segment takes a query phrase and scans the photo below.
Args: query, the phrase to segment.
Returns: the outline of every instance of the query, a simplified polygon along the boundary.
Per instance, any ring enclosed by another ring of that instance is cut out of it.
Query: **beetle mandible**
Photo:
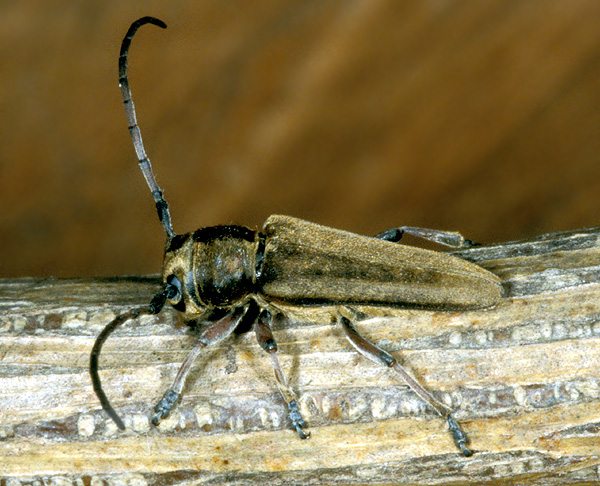
[[[155,426],[170,413],[180,398],[186,378],[194,361],[203,349],[226,338],[241,324],[252,324],[259,344],[270,356],[277,386],[287,405],[291,425],[302,439],[309,438],[294,391],[288,385],[277,356],[277,346],[270,325],[282,312],[276,305],[277,301],[301,305],[325,303],[339,305],[337,320],[350,343],[360,354],[395,371],[418,396],[446,420],[455,444],[465,456],[470,456],[469,439],[453,416],[451,410],[436,399],[405,370],[392,355],[361,337],[352,321],[357,319],[351,304],[410,305],[442,310],[480,308],[496,304],[501,298],[502,288],[498,277],[479,266],[450,255],[398,244],[404,232],[455,248],[474,244],[457,233],[411,227],[392,228],[373,237],[361,236],[286,216],[270,215],[260,232],[240,225],[225,225],[202,228],[186,234],[177,234],[173,231],[168,205],[156,181],[142,142],[127,76],[127,59],[131,40],[141,25],[150,24],[166,28],[162,21],[152,17],[142,17],[131,25],[122,42],[119,59],[119,82],[130,132],[140,167],[153,196],[160,221],[167,235],[162,273],[162,288],[147,307],[137,308],[118,316],[103,329],[93,347],[90,359],[90,372],[94,389],[103,408],[121,430],[125,425],[108,400],[102,388],[98,372],[98,360],[103,343],[119,325],[142,314],[158,314],[167,303],[180,312],[183,320],[191,325],[205,324],[197,343],[183,363],[172,385],[155,407],[152,422]]]

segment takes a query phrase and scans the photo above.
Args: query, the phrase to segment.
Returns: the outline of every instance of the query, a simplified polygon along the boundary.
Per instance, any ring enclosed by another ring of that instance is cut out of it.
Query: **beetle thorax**
[[[254,291],[256,279],[256,261],[257,243],[254,239],[254,232],[244,227],[232,226],[219,226],[217,227],[203,228],[192,233],[176,236],[166,248],[163,269],[163,282],[173,275],[182,282],[185,311],[188,315],[203,312],[208,308],[236,306]]]
[[[216,239],[206,242],[198,242],[194,245],[193,260],[193,272],[198,296],[202,302],[217,307],[228,306],[236,303],[253,291],[255,279],[255,244],[242,240],[226,237]]]

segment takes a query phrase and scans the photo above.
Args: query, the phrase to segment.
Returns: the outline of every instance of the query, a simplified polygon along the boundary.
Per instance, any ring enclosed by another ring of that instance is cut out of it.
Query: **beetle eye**
[[[181,301],[182,295],[182,285],[180,280],[174,275],[170,275],[167,279],[168,290],[167,297],[168,300],[171,301],[172,305],[177,303]]]

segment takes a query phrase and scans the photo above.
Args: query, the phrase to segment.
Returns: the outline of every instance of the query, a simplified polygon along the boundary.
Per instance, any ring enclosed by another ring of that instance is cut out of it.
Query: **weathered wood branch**
[[[0,477],[21,479],[24,484],[49,477],[87,484],[94,478],[150,484],[476,484],[585,484],[600,480],[600,228],[544,236],[528,241],[479,247],[455,253],[479,264],[502,277],[506,296],[495,308],[460,313],[413,309],[361,308],[366,314],[385,318],[357,327],[367,337],[395,355],[441,400],[451,406],[472,440],[473,458],[461,457],[447,433],[446,425],[388,371],[359,357],[330,319],[331,309],[288,307],[291,320],[275,329],[283,366],[298,394],[312,437],[303,442],[289,429],[284,405],[277,391],[268,359],[250,334],[241,334],[204,354],[189,379],[183,401],[168,420],[155,429],[149,422],[150,410],[166,390],[194,340],[187,327],[179,323],[173,310],[127,323],[107,341],[100,361],[105,390],[129,428],[120,433],[100,409],[88,376],[89,352],[98,333],[118,313],[148,302],[159,286],[157,277],[64,280],[50,279],[0,280]]]

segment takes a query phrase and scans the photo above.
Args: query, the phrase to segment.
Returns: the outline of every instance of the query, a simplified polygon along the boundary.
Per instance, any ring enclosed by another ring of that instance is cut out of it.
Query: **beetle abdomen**
[[[499,302],[502,290],[499,278],[481,267],[450,255],[389,242],[323,226],[287,216],[274,215],[268,218],[264,226],[266,241],[262,273],[258,282],[264,295],[292,302],[305,303],[324,301],[356,303],[408,304],[444,308],[484,307]]]

